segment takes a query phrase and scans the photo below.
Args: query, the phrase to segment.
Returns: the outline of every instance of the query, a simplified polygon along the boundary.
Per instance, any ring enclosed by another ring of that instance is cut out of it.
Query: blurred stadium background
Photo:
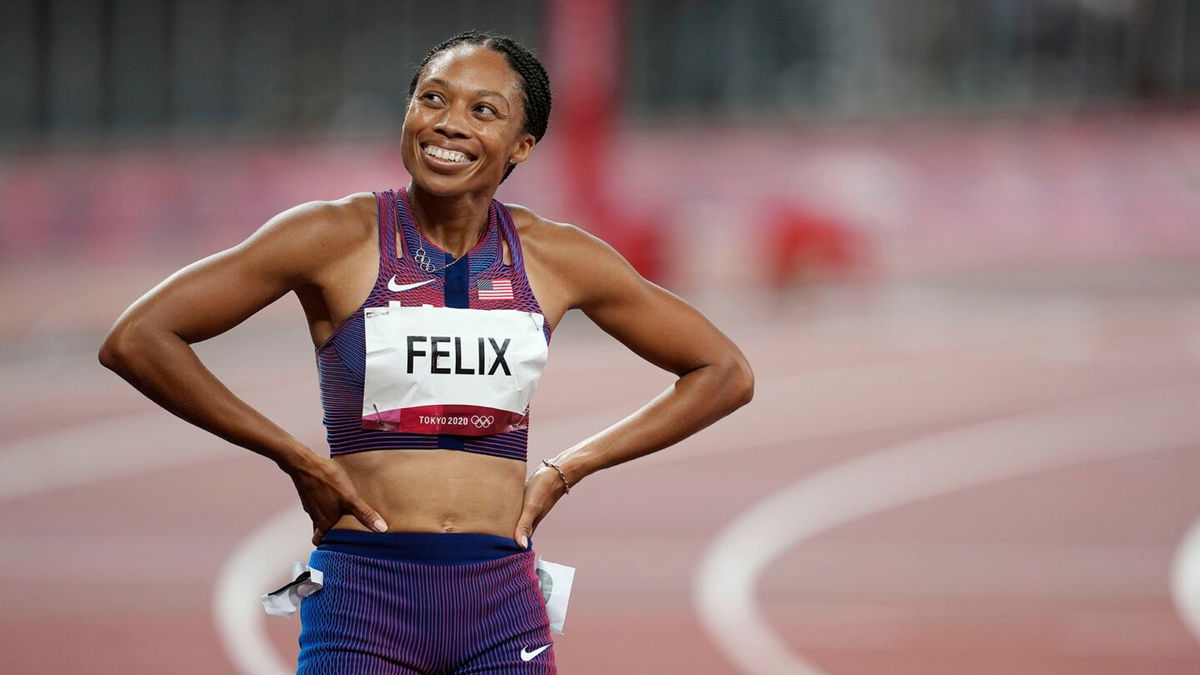
[[[122,308],[178,267],[240,241],[275,213],[298,203],[406,184],[397,144],[412,69],[431,45],[465,28],[506,32],[536,49],[549,69],[555,102],[547,138],[497,195],[610,240],[646,275],[697,304],[744,347],[759,375],[754,403],[682,445],[593,476],[539,527],[534,544],[546,559],[578,567],[569,616],[554,651],[565,673],[1200,673],[1200,249],[1200,3],[1183,0],[762,0],[743,2],[580,0],[513,1],[5,0],[0,3],[0,555],[2,670],[15,673],[283,673],[295,660],[298,620],[267,619],[256,596],[284,582],[287,561],[306,559],[310,530],[289,482],[264,460],[193,429],[158,409],[95,362],[100,339]],[[574,314],[564,321],[540,394],[529,459],[534,463],[628,413],[670,382]],[[238,393],[318,449],[324,448],[311,348],[297,303],[285,298],[230,333],[196,346],[206,363]]]

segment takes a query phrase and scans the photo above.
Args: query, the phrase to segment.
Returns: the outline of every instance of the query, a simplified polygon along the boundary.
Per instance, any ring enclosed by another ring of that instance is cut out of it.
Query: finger
[[[325,530],[322,528],[314,528],[314,534],[312,540],[313,545],[315,546],[319,544],[325,533]]]
[[[355,498],[350,502],[355,516],[364,525],[378,532],[387,532],[388,526],[385,520],[373,509],[360,499]]]
[[[528,548],[528,539],[533,534],[534,518],[532,512],[526,509],[522,513],[515,530],[514,535],[514,540],[523,548]]]

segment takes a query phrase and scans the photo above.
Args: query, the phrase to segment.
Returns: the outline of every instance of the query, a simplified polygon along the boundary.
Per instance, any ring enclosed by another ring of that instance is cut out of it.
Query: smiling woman
[[[418,149],[427,156],[434,171],[439,167],[449,169],[455,164],[473,164],[490,156],[500,158],[498,165],[503,172],[497,184],[507,178],[517,164],[525,160],[546,131],[551,105],[548,78],[539,61],[525,49],[508,38],[473,32],[458,35],[434,47],[418,67],[409,85],[410,105],[405,123],[404,146],[405,165],[412,175],[413,167],[409,160],[414,149]],[[419,138],[416,148],[408,144],[413,137],[407,132],[435,119],[454,100],[468,107],[469,114],[462,119],[478,132],[479,147],[456,143],[454,138]],[[480,50],[481,60],[468,66],[455,58],[456,52]],[[488,71],[497,68],[509,71],[509,77],[490,78]],[[520,132],[515,139],[506,138],[514,120]],[[503,81],[505,86],[495,89],[489,88]],[[489,150],[490,154],[481,154],[476,150]],[[514,140],[516,146],[504,147]]]
[[[523,207],[495,201],[493,194],[517,164],[527,160],[546,131],[551,105],[548,78],[536,57],[508,38],[471,31],[437,45],[413,74],[402,136],[403,163],[411,178],[407,188],[353,194],[337,201],[305,203],[279,214],[239,245],[187,266],[144,295],[120,316],[100,349],[100,360],[169,412],[276,462],[291,478],[314,527],[310,567],[323,571],[324,586],[301,604],[299,673],[557,672],[549,622],[536,572],[532,533],[562,496],[588,474],[673,445],[751,400],[754,377],[741,351],[690,304],[641,277],[613,248],[578,228],[546,220]],[[562,451],[526,478],[529,412],[554,328],[569,309],[577,309],[648,362],[679,376],[671,387],[630,416]],[[313,451],[235,396],[205,368],[189,345],[225,332],[290,291],[302,304],[316,351],[330,458]]]

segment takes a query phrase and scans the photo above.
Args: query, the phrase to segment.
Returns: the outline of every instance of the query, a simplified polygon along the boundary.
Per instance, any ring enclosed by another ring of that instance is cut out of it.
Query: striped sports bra
[[[520,242],[508,208],[494,199],[490,204],[486,226],[479,242],[458,261],[424,237],[416,225],[405,190],[376,192],[380,256],[377,278],[366,300],[315,351],[330,455],[389,449],[453,449],[525,461],[527,454],[529,403],[546,360],[551,331],[526,278]],[[510,251],[511,265],[503,262],[503,245]],[[397,255],[397,231],[401,233],[402,253]]]

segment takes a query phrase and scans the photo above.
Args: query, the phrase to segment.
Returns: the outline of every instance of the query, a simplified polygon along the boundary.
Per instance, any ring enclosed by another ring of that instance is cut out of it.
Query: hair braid
[[[436,45],[426,55],[414,72],[409,87],[410,99],[415,91],[419,77],[430,60],[441,52],[461,44],[472,44],[484,46],[504,54],[509,65],[519,77],[523,96],[524,112],[523,131],[534,136],[536,142],[541,140],[547,129],[552,102],[548,76],[539,60],[530,51],[510,37],[477,31],[466,31]],[[512,172],[516,165],[510,164],[503,175],[501,182]]]

